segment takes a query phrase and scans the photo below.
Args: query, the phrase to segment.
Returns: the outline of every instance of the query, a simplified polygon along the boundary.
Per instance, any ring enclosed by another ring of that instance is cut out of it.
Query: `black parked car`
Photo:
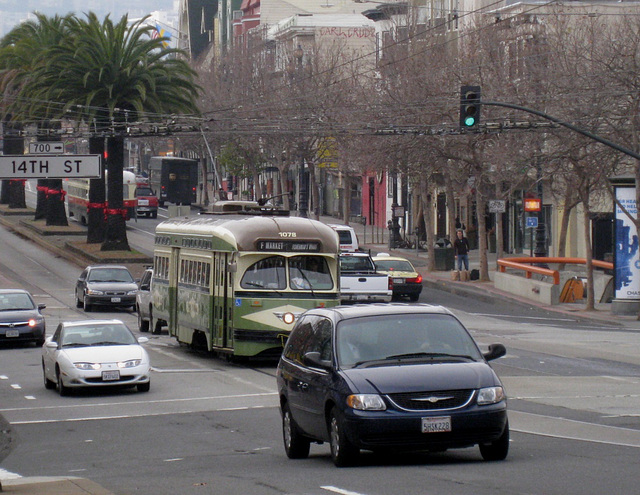
[[[85,268],[77,280],[75,290],[76,305],[88,312],[95,306],[123,307],[135,309],[138,286],[136,281],[125,266],[113,265],[93,265]]]
[[[41,312],[46,306],[43,304],[36,304],[28,291],[20,289],[0,289],[0,342],[35,342],[36,346],[40,347],[44,343],[46,330],[45,319]]]
[[[509,432],[505,391],[499,379],[487,362],[507,353],[503,345],[494,343],[484,355],[459,320],[448,309],[423,304],[411,305],[398,303],[317,308],[303,314],[290,335],[278,365],[277,374],[285,451],[289,458],[307,458],[311,442],[330,442],[332,460],[338,466],[351,465],[361,450],[413,450],[436,451],[478,445],[484,460],[504,460],[508,454]]]

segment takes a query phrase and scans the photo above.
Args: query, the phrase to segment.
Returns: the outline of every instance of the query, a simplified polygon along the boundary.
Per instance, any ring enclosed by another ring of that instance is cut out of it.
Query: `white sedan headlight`
[[[136,295],[138,291],[137,288],[136,290],[132,290],[127,292],[127,295]]]
[[[494,387],[490,387],[479,389],[477,403],[479,405],[486,405],[498,403],[505,400],[506,396],[503,387],[498,386]]]
[[[99,370],[102,366],[98,363],[78,362],[73,365],[78,369],[87,371],[92,370]]]
[[[381,396],[374,394],[356,394],[352,395],[349,395],[346,400],[348,406],[354,409],[361,410],[370,410],[381,411],[386,410],[386,406]]]
[[[134,360],[130,360],[122,362],[118,362],[117,364],[119,368],[130,368],[135,367],[140,365],[142,361],[141,359],[132,359]]]

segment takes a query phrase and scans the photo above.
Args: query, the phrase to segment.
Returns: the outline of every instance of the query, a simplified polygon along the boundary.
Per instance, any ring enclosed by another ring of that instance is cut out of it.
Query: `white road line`
[[[173,411],[169,412],[150,413],[146,413],[122,415],[102,416],[77,418],[57,419],[34,420],[20,421],[14,421],[9,424],[13,425],[47,424],[58,423],[64,423],[83,422],[104,420],[125,419],[129,419],[141,417],[152,417],[168,415],[185,414],[201,413],[201,410],[186,410],[177,412]],[[274,408],[278,406],[245,406],[247,407],[222,408],[210,409],[211,412],[225,412]]]
[[[331,492],[336,493],[343,495],[365,495],[359,492],[356,492],[332,486],[321,486],[320,488]]]
[[[18,390],[22,388],[19,384],[11,384],[11,387],[14,389]]]
[[[636,448],[640,448],[640,430],[620,427],[609,426],[543,415],[510,410],[508,414],[511,429],[518,432],[550,437]]]
[[[112,406],[144,404],[154,404],[173,403],[195,401],[219,400],[230,399],[277,396],[278,392],[268,392],[264,393],[245,394],[229,395],[225,395],[202,397],[195,397],[146,401],[115,402],[88,404],[77,404],[61,406],[52,406],[21,408],[0,408],[0,413],[7,412],[41,410],[64,409],[74,408],[72,409],[87,408],[103,408],[108,406]]]
[[[527,317],[528,316],[523,316],[500,314],[496,314],[474,313],[469,313],[470,315],[475,316],[497,317],[506,318],[528,319],[535,320],[563,321],[570,322],[574,322],[578,321],[577,319],[567,318],[535,317],[531,316]]]

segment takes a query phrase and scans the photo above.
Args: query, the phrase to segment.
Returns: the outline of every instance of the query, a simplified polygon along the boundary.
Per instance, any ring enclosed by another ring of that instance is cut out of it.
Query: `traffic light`
[[[478,128],[480,120],[481,98],[481,86],[461,86],[460,107],[460,130],[474,130]]]

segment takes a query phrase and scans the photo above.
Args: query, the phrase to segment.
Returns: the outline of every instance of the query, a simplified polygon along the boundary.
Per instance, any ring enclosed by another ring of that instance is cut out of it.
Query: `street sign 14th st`
[[[101,178],[101,155],[5,155],[0,157],[0,179],[19,179],[80,178]]]

